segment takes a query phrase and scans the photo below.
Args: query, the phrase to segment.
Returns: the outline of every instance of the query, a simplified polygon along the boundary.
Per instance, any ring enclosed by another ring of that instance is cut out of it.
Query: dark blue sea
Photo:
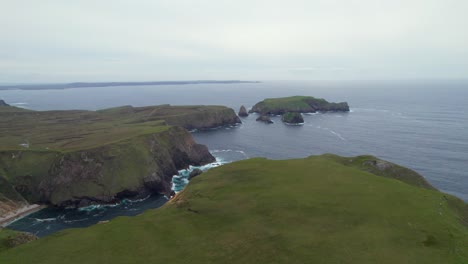
[[[324,98],[330,101],[348,101],[351,113],[324,113],[304,115],[305,124],[301,126],[289,126],[282,123],[279,117],[273,117],[274,124],[269,125],[257,122],[255,114],[243,119],[240,126],[193,133],[195,140],[208,146],[218,161],[203,169],[238,160],[253,157],[266,157],[272,159],[298,158],[326,153],[333,153],[346,156],[369,154],[397,163],[415,170],[427,178],[429,182],[439,189],[468,201],[468,81],[316,81],[304,82],[280,81],[270,82],[266,81],[261,83],[235,84],[210,84],[120,87],[82,88],[58,90],[0,90],[0,98],[13,105],[36,110],[69,109],[86,109],[93,110],[123,105],[141,106],[162,104],[185,105],[225,105],[238,110],[242,104],[249,108],[265,98],[299,95],[308,95]],[[116,205],[64,210],[46,209],[11,224],[10,228],[32,232],[42,236],[70,227],[83,227],[121,215],[135,215],[147,209],[160,207],[166,200],[163,196],[155,195],[146,199],[135,201],[128,200]],[[174,188],[179,191],[187,182],[186,171],[174,178]]]

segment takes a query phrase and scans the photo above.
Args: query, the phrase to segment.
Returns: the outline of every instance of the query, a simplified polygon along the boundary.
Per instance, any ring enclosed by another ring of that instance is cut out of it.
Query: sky
[[[0,0],[0,83],[41,83],[87,81],[227,80],[355,80],[430,79],[468,79],[468,0],[267,0],[78,0]]]

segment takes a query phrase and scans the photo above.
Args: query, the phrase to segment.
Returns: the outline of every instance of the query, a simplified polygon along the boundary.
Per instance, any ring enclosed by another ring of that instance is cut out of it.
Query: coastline
[[[45,205],[33,204],[21,208],[12,212],[9,213],[2,217],[0,217],[0,228],[4,228],[9,225],[9,224],[26,216],[36,212],[46,207]]]

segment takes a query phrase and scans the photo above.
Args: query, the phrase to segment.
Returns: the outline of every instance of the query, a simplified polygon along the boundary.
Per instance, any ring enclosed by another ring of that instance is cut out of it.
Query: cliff
[[[231,108],[216,106],[176,106],[160,106],[135,108],[130,106],[94,111],[12,111],[0,112],[0,174],[2,182],[0,193],[5,199],[0,196],[0,207],[6,212],[13,207],[11,201],[37,203],[43,203],[61,206],[80,206],[92,203],[113,202],[124,197],[144,195],[153,192],[170,194],[171,180],[178,170],[193,165],[200,165],[215,161],[205,146],[196,144],[191,135],[184,127],[190,129],[200,129],[235,124],[239,119]]]
[[[250,112],[258,113],[263,115],[267,114],[274,115],[281,115],[287,112],[312,113],[315,112],[325,112],[330,111],[349,112],[349,105],[345,102],[337,103],[333,103],[329,102],[324,99],[320,99],[308,96],[291,96],[293,97],[276,98],[272,98],[266,99],[254,105]]]
[[[375,158],[368,156],[360,157],[315,156],[303,159],[285,160],[270,160],[259,158],[240,161],[212,169],[193,179],[186,189],[161,208],[149,211],[134,217],[122,217],[89,228],[65,230],[56,234],[0,253],[0,263],[42,264],[69,263],[134,263],[266,263],[320,263],[393,264],[397,263],[454,264],[468,263],[468,204],[450,195],[397,180],[399,173],[397,169],[385,177],[373,173],[367,166],[373,167]],[[377,167],[378,171],[386,171],[387,165],[381,165],[382,160]]]

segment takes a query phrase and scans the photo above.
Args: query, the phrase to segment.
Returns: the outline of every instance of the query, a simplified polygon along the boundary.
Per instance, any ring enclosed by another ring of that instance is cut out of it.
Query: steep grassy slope
[[[273,98],[269,98],[262,101],[253,106],[250,112],[255,112],[263,115],[268,114],[281,115],[287,112],[297,112],[304,113],[322,111],[349,111],[349,107],[346,102],[336,103],[331,103],[323,99],[316,98],[309,96],[291,96],[293,97]]]
[[[169,126],[176,125],[191,129],[200,129],[211,128],[223,125],[232,125],[241,121],[232,109],[221,106],[175,106],[164,105],[160,106],[138,107],[127,106],[96,111],[75,110],[71,111],[28,111],[18,108],[9,106],[0,108],[0,150],[42,150],[73,151],[86,149],[117,142],[135,136],[160,132]]]
[[[197,263],[389,263],[468,263],[468,229],[462,215],[467,209],[463,202],[449,195],[430,189],[417,187],[391,178],[378,176],[355,166],[344,165],[328,156],[319,156],[304,159],[276,161],[257,158],[234,163],[213,169],[194,179],[185,190],[162,208],[148,211],[138,217],[120,217],[105,224],[99,224],[85,229],[67,230],[13,249],[0,253],[0,263]]]

